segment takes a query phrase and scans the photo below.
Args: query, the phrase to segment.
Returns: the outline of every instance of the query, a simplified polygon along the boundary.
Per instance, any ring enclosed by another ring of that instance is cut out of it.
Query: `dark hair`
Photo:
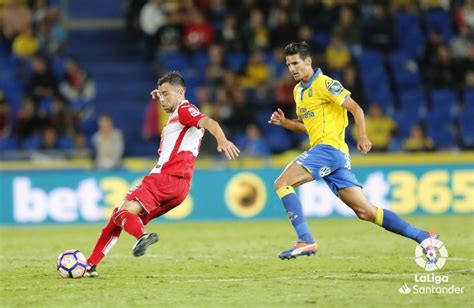
[[[172,85],[176,85],[186,88],[185,80],[184,79],[181,74],[177,71],[170,71],[160,78],[158,80],[158,86],[160,86],[165,83],[167,82],[171,84]]]
[[[305,59],[312,56],[312,51],[310,45],[304,41],[300,41],[302,42],[293,42],[289,44],[284,48],[285,56],[293,55],[298,54],[300,55],[301,59]]]

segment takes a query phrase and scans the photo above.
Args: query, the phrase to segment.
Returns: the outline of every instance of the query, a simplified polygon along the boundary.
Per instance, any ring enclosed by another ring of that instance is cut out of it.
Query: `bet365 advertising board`
[[[0,224],[87,223],[99,222],[106,219],[115,206],[119,206],[124,195],[137,184],[145,173],[123,171],[103,172],[101,171],[34,171],[30,172],[4,171],[0,173],[0,199],[1,203]],[[364,191],[368,199],[375,205],[389,208],[402,215],[433,215],[456,214],[468,215],[474,213],[474,175],[472,166],[465,164],[437,164],[435,165],[380,167],[358,167],[353,170],[364,187]],[[182,204],[165,215],[161,220],[209,220],[285,218],[286,214],[273,188],[273,182],[280,173],[282,169],[256,169],[196,170],[192,183],[190,194]],[[353,212],[336,197],[332,193],[323,181],[307,183],[296,190],[303,204],[305,214],[309,217],[323,217],[354,216]]]

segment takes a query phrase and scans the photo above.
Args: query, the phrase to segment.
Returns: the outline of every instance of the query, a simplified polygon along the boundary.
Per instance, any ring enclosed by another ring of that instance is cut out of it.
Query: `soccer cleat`
[[[137,257],[144,255],[146,251],[147,247],[157,242],[158,240],[158,235],[155,233],[146,233],[140,237],[135,244],[132,249],[133,249],[133,254],[136,258]]]
[[[436,249],[435,248],[432,242],[438,240],[440,236],[438,232],[431,230],[426,231],[429,233],[430,237],[424,240],[430,239],[429,244],[425,247],[422,246],[423,250],[424,253],[428,262],[432,264],[436,263],[437,259]]]
[[[92,265],[94,266],[87,266],[87,269],[84,275],[84,277],[88,277],[93,278],[98,277],[98,273],[96,269],[96,265]]]
[[[439,233],[433,230],[428,230],[429,235],[430,233],[430,238],[438,240],[440,236]]]
[[[295,245],[288,250],[282,252],[278,254],[278,257],[283,260],[284,259],[288,259],[295,258],[301,256],[305,256],[303,255],[309,256],[318,252],[318,244],[315,242],[316,243],[297,242]]]

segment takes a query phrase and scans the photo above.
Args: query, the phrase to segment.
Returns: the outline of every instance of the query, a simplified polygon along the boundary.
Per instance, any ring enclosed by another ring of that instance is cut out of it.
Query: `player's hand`
[[[284,113],[279,107],[277,110],[273,112],[269,121],[268,122],[269,124],[280,125],[280,126],[283,125],[283,122],[286,118]]]
[[[160,92],[156,89],[155,89],[151,91],[150,94],[153,100],[158,100],[160,96],[159,93]]]
[[[371,150],[372,146],[372,144],[366,135],[362,135],[364,136],[360,136],[357,144],[357,148],[361,153],[365,155],[366,154]]]
[[[224,152],[227,158],[230,159],[235,159],[239,156],[240,150],[230,141],[226,139],[221,142],[218,142],[217,151],[220,152]]]

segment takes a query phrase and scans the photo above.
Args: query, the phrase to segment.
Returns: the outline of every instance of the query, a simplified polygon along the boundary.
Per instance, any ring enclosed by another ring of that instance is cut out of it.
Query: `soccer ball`
[[[78,250],[67,250],[59,254],[57,261],[57,268],[59,275],[63,278],[79,278],[83,277],[86,271],[87,265],[87,261],[85,256]]]

